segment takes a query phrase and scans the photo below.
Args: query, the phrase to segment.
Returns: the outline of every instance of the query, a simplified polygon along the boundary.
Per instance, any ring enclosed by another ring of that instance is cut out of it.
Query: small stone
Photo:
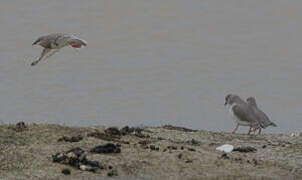
[[[70,175],[71,173],[70,169],[66,168],[61,171],[64,175]]]
[[[111,176],[110,177],[114,176],[118,176],[117,170],[113,169],[112,169],[108,171],[107,176]]]
[[[76,155],[78,157],[80,157],[83,153],[84,155],[85,151],[78,147],[74,148],[73,148],[66,152],[66,154],[72,153]]]
[[[268,146],[264,145],[262,147],[263,149],[267,147]]]
[[[108,143],[104,145],[100,145],[95,147],[90,150],[90,152],[99,153],[120,153],[121,151],[121,149],[116,145],[112,143]]]
[[[258,161],[255,159],[253,159],[253,162],[255,166],[258,165]]]
[[[144,140],[137,142],[142,145],[147,145],[151,143],[151,141],[149,140]]]
[[[240,157],[236,158],[235,157],[235,161],[242,161],[242,158]]]
[[[149,147],[150,149],[155,151],[159,151],[159,147],[153,146],[155,145],[150,145]]]
[[[167,146],[168,149],[173,150],[177,150],[177,146]]]
[[[114,127],[110,127],[106,129],[105,132],[107,134],[109,134],[115,136],[120,136],[121,134],[120,130],[118,128]]]
[[[177,155],[178,159],[181,159],[182,158],[182,154],[181,153]]]
[[[192,139],[190,143],[190,144],[195,145],[200,145],[200,142],[194,139]]]
[[[21,132],[27,129],[27,127],[23,121],[22,122],[18,122],[14,128],[12,129],[18,132]]]
[[[197,151],[193,148],[188,148],[189,151]]]
[[[68,137],[64,136],[58,139],[58,142],[64,141],[67,142],[72,142],[70,143],[74,142],[78,142],[82,140],[84,138],[80,135],[76,136]]]
[[[157,140],[161,141],[162,140],[166,140],[162,137],[157,137]]]
[[[192,163],[194,161],[190,160],[186,160],[185,163]]]
[[[131,133],[135,130],[133,128],[129,128],[129,126],[124,126],[126,127],[123,127],[120,131],[122,135],[126,135]]]
[[[185,147],[181,146],[181,150],[184,150],[184,148]]]
[[[233,151],[236,151],[245,153],[252,152],[256,152],[257,150],[258,149],[248,146],[244,147],[238,147],[233,149]]]
[[[221,158],[225,159],[229,159],[229,155],[228,157],[227,153],[223,153],[221,156]]]
[[[67,158],[64,154],[60,153],[56,153],[56,154],[52,156],[53,162],[58,162],[59,163],[63,161],[65,161],[66,157]]]

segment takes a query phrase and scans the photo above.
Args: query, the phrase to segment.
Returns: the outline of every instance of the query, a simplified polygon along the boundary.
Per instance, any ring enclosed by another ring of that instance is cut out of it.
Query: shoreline
[[[21,124],[15,125],[0,125],[0,179],[112,179],[111,175],[118,179],[215,179],[287,179],[291,178],[302,179],[302,135],[292,136],[285,134],[271,134],[257,135],[235,134],[191,129],[169,125],[158,127],[129,127],[117,128],[101,126],[79,127],[71,127],[52,124]],[[85,156],[85,163],[80,160],[80,165],[74,165],[68,161],[54,161],[54,155],[61,154],[70,157],[68,151],[75,148],[80,148]],[[216,150],[216,147],[225,144],[230,144],[238,148],[250,147],[256,150],[252,152],[245,152],[235,151],[226,154]],[[105,149],[96,153],[91,150],[98,146]],[[70,175],[65,175],[61,172],[64,168],[70,170]],[[100,168],[93,168],[96,161]],[[86,162],[95,162],[90,164]]]

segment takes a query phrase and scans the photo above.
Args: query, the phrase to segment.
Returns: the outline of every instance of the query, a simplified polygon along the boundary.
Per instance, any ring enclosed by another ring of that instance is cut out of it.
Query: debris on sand
[[[159,151],[159,147],[158,147],[154,145],[151,145],[149,146],[150,150],[157,151]]]
[[[228,144],[224,144],[224,145],[217,147],[216,150],[221,151],[226,153],[233,152],[231,151],[235,148],[233,146]]]
[[[122,128],[121,129],[120,131],[122,135],[136,135],[140,136],[144,135],[142,133],[142,131],[147,131],[147,130],[140,128],[136,127],[132,127],[126,126]],[[152,133],[152,131],[149,132]]]
[[[73,142],[78,142],[84,139],[83,138],[81,135],[79,135],[77,136],[68,137],[64,136],[58,139],[58,142],[63,142],[61,141],[70,142],[72,143]]]
[[[180,153],[177,155],[178,159],[182,159],[182,155],[183,157],[182,153]]]
[[[222,159],[229,159],[229,155],[228,157],[227,153],[223,153],[221,156]]]
[[[70,175],[71,173],[70,169],[66,168],[61,171],[64,175]]]
[[[182,127],[175,126],[169,125],[164,125],[163,127],[164,129],[173,130],[181,131],[186,132],[197,132],[197,130],[194,130]]]
[[[130,128],[127,126],[123,128],[120,130],[124,133],[123,134],[127,135],[131,135],[141,138],[148,138],[151,136],[143,134],[143,133],[141,132],[145,130],[141,128]]]
[[[185,142],[186,144],[195,146],[199,146],[201,143],[198,141],[194,139],[192,139],[190,140]]]
[[[107,135],[114,136],[117,138],[120,138],[121,134],[122,135],[120,131],[117,127],[110,127],[106,129],[105,128],[105,132]]]
[[[143,146],[145,146],[151,143],[151,141],[149,140],[144,140],[137,142]]]
[[[18,122],[14,128],[13,126],[13,130],[17,132],[21,132],[26,130],[27,128],[27,127],[23,121],[22,122]]]
[[[98,131],[90,133],[86,136],[91,137],[93,137],[107,141],[113,141],[125,144],[129,144],[129,142],[119,140],[121,139],[121,136],[132,135],[136,136],[140,138],[149,138],[150,136],[142,133],[143,129],[139,128],[129,128],[127,125],[120,130],[118,128],[114,127],[106,128],[108,129],[104,130],[104,133]]]
[[[197,151],[193,148],[189,148],[191,147],[187,148],[188,151]]]
[[[116,145],[112,143],[108,143],[104,145],[100,145],[95,147],[90,150],[90,152],[97,153],[120,153],[121,151],[121,149]]]
[[[89,137],[93,137],[99,139],[101,139],[107,141],[116,141],[120,140],[116,137],[113,137],[110,135],[100,132],[96,131],[97,132],[93,132],[86,135]]]
[[[258,149],[248,146],[244,146],[242,147],[237,147],[232,150],[235,151],[246,153],[251,152],[256,152],[257,150]]]
[[[177,150],[177,146],[170,145],[166,147],[168,148],[166,149],[173,150]]]
[[[116,169],[110,169],[107,174],[107,176],[111,176],[110,177],[114,176],[118,176],[118,173]]]
[[[98,161],[91,161],[86,158],[86,156],[85,151],[78,147],[71,149],[68,151],[61,153],[56,153],[56,154],[52,156],[53,162],[58,163],[69,165],[78,169],[84,170],[87,171],[96,172],[101,169],[105,169],[100,165]]]

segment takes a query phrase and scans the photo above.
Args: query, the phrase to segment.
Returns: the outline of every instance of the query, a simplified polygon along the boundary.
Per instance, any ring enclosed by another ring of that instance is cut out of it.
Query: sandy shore
[[[0,179],[118,179],[302,179],[302,135],[293,137],[288,135],[280,134],[251,135],[209,132],[201,130],[197,131],[179,127],[170,126],[138,128],[111,128],[99,126],[91,127],[71,127],[43,124],[33,124],[24,126],[19,124],[19,126],[11,125],[0,125]],[[83,166],[74,166],[69,162],[54,162],[55,155],[60,153],[70,156],[67,151],[73,148],[80,148],[86,161],[97,162],[100,168],[86,171]],[[214,149],[219,146],[227,143],[237,147],[248,147],[255,148],[255,152],[243,152],[235,151],[225,154]],[[105,145],[109,143],[120,151],[97,153],[90,150],[96,146]],[[71,173],[67,175],[61,173],[63,169]]]

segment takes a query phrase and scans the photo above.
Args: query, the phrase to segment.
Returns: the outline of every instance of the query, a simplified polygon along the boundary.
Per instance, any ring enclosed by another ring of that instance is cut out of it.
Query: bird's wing
[[[250,124],[252,125],[250,126],[256,127],[254,126],[258,126],[259,123],[258,122],[256,117],[251,113],[248,112],[250,111],[246,108],[242,107],[238,105],[235,105],[232,109],[234,113],[234,115],[235,115],[242,121],[244,121]]]
[[[73,47],[74,48],[80,48],[84,46],[87,46],[87,42],[85,40],[77,38],[78,37],[71,37],[68,41],[69,45]]]

